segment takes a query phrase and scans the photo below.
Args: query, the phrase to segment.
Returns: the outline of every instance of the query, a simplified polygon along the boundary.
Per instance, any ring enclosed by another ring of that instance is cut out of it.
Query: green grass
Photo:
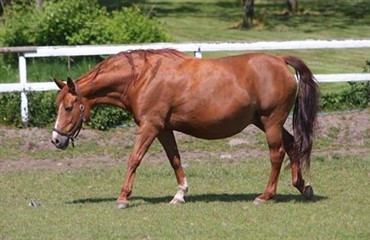
[[[85,73],[103,59],[98,57],[70,58],[58,57],[60,58],[27,58],[27,82],[50,82],[52,77],[60,78],[64,80],[69,76],[75,79]],[[17,67],[14,67],[10,64],[4,64],[0,68],[0,83],[14,83],[19,82],[19,71]]]
[[[172,1],[160,0],[150,0],[143,4],[145,11],[150,13],[164,22],[171,33],[175,41],[242,41],[308,39],[321,39],[344,38],[369,38],[368,34],[370,26],[370,17],[367,13],[370,8],[366,0],[361,0],[353,1],[345,0],[334,2],[313,1],[307,0],[300,0],[300,12],[296,15],[292,16],[286,15],[286,1],[269,1],[265,0],[255,1],[256,26],[248,30],[241,30],[237,29],[242,19],[242,9],[239,1],[234,0],[226,1],[208,0],[204,1],[194,0],[176,0]]]
[[[368,224],[370,220],[369,198],[370,132],[366,127],[356,141],[342,145],[353,125],[326,125],[316,139],[312,159],[311,174],[304,177],[314,186],[315,195],[312,201],[305,201],[291,183],[290,171],[282,171],[279,181],[278,194],[272,202],[259,206],[253,206],[252,201],[265,187],[270,169],[264,135],[256,130],[238,134],[236,138],[248,139],[248,144],[229,146],[228,140],[206,141],[182,135],[177,137],[190,189],[185,205],[172,206],[168,204],[176,190],[176,181],[172,170],[158,141],[154,142],[138,171],[129,208],[124,210],[115,209],[115,205],[125,174],[126,159],[131,150],[136,128],[89,132],[83,130],[76,144],[76,148],[60,151],[44,146],[51,134],[24,131],[11,134],[7,131],[0,131],[0,165],[23,163],[23,167],[0,172],[0,239],[298,239],[368,239],[370,235]],[[221,159],[220,154],[231,153],[236,159]],[[41,207],[28,207],[30,200],[42,203]],[[66,166],[82,159],[81,165]],[[338,119],[346,120],[347,115],[337,115]],[[257,150],[256,156],[245,155]]]
[[[324,239],[346,239],[350,238],[365,239],[370,236],[368,225],[370,218],[369,201],[368,180],[370,157],[355,156],[314,157],[314,173],[312,178],[316,195],[312,202],[305,202],[291,185],[289,172],[283,172],[280,181],[278,197],[270,203],[262,206],[253,206],[252,201],[262,190],[266,182],[269,165],[265,159],[238,160],[235,164],[214,159],[207,160],[203,162],[189,161],[186,170],[191,189],[185,205],[174,206],[167,204],[175,190],[175,180],[169,165],[162,163],[144,163],[138,172],[130,208],[123,210],[117,210],[114,205],[123,177],[122,166],[110,167],[99,169],[75,169],[63,171],[31,171],[2,173],[0,177],[1,225],[1,239],[8,239],[171,239],[175,238],[194,239],[291,239],[295,238]],[[43,206],[36,208],[27,206],[30,199],[40,202]]]

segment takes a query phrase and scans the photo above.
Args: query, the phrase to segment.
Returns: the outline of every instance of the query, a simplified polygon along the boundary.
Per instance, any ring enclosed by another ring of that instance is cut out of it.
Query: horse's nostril
[[[51,143],[55,145],[56,146],[58,146],[60,142],[58,139],[54,139],[56,140],[51,140]]]

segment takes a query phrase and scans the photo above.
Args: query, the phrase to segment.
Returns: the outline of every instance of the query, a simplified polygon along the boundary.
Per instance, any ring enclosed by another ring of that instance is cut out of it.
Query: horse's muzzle
[[[54,131],[53,131],[52,135],[52,139],[51,141],[55,146],[56,148],[64,150],[68,147],[70,138],[66,136],[61,135]]]

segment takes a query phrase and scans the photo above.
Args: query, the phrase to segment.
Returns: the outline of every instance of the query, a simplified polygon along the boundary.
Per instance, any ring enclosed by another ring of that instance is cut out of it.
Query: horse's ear
[[[67,79],[67,84],[69,88],[69,91],[74,94],[76,93],[75,89],[75,85],[73,81],[69,76]]]
[[[65,85],[65,83],[61,80],[54,78],[53,79],[54,81],[59,88],[60,89],[62,89]]]

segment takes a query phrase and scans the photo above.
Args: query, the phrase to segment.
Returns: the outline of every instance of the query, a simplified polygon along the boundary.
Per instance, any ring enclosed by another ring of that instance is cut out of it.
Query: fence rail
[[[22,120],[25,125],[28,121],[28,102],[26,94],[27,91],[39,91],[56,90],[58,89],[53,82],[47,82],[27,83],[27,69],[26,58],[74,56],[112,55],[122,51],[126,51],[136,49],[154,49],[173,48],[183,52],[193,52],[195,57],[202,58],[202,52],[229,51],[246,51],[269,50],[285,50],[308,49],[331,49],[370,48],[370,40],[305,40],[303,41],[290,41],[250,42],[224,42],[202,43],[164,43],[142,44],[118,45],[96,45],[90,46],[86,45],[78,46],[23,47],[10,47],[0,48],[0,53],[18,53],[19,57],[19,83],[14,83],[0,84],[0,93],[5,92],[21,92],[21,110]],[[315,77],[318,82],[337,82],[360,81],[370,81],[370,73],[350,73],[346,74],[316,74]]]

